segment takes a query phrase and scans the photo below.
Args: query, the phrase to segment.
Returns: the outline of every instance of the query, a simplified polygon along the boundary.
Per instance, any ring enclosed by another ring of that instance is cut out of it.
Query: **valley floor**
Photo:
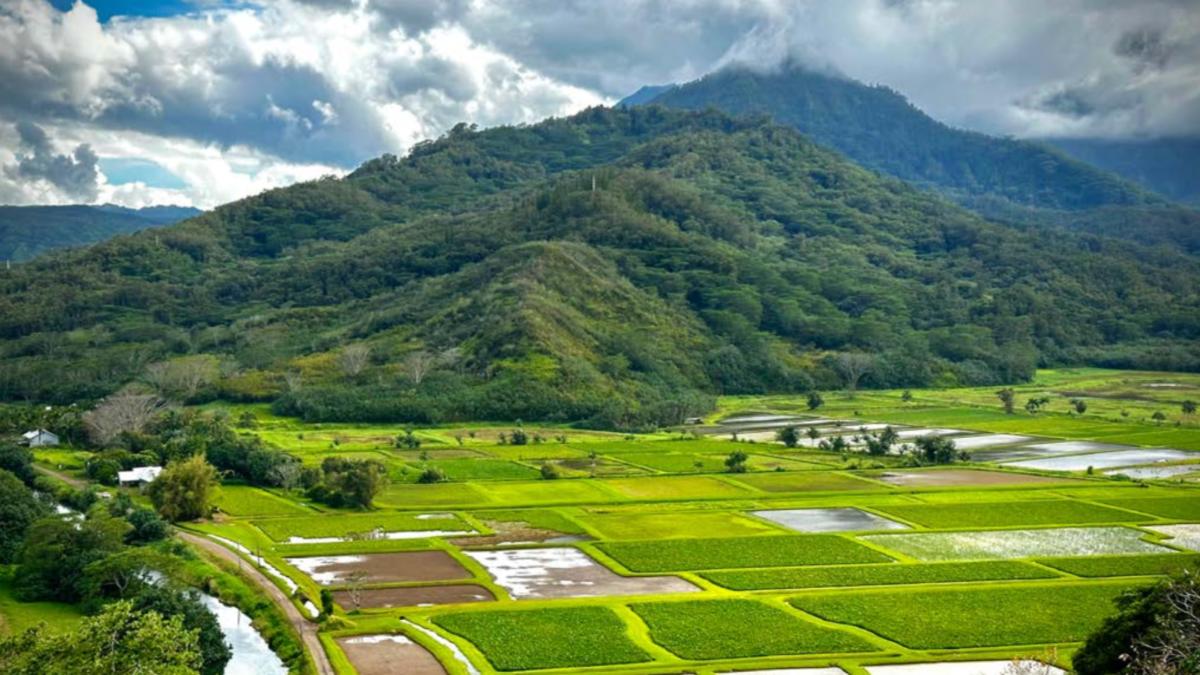
[[[250,409],[259,421],[251,432],[315,465],[330,455],[377,458],[389,468],[391,482],[371,512],[337,511],[281,491],[225,484],[214,521],[186,525],[189,531],[257,566],[304,621],[316,616],[322,590],[331,591],[335,615],[300,632],[318,637],[336,673],[485,673],[526,671],[663,674],[759,671],[862,675],[1002,673],[1012,659],[1033,659],[1068,669],[1072,651],[1113,609],[1116,595],[1200,560],[1200,418],[1180,412],[1182,401],[1200,399],[1200,375],[1083,370],[1040,372],[1033,383],[1015,388],[1018,413],[1004,414],[993,388],[825,394],[825,405],[810,411],[803,396],[730,397],[702,424],[656,434],[634,435],[526,426],[527,445],[500,444],[511,424],[478,424],[415,430],[420,448],[396,448],[400,426],[311,425],[272,416],[261,406],[234,406],[235,417]],[[864,437],[891,425],[905,444],[927,434],[945,434],[973,458],[950,466],[913,467],[901,451],[874,458],[860,449]],[[39,451],[39,461],[56,471],[77,475],[86,452]],[[444,470],[450,482],[421,486],[415,479],[428,466]],[[725,458],[735,449],[747,453],[746,473],[726,473]],[[803,431],[795,448],[775,442],[776,431],[792,425]],[[839,435],[851,449],[836,454],[818,446]],[[1036,415],[1023,410],[1027,398],[1050,398]],[[890,665],[970,662],[908,671]],[[540,480],[542,465],[552,465],[561,478]]]

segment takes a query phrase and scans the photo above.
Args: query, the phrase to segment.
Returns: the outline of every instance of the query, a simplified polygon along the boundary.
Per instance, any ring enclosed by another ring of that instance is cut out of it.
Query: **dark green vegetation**
[[[101,206],[74,205],[70,206],[0,206],[0,261],[24,261],[50,250],[90,244],[106,240],[118,235],[131,233],[150,228],[168,225],[199,214],[199,210],[188,207],[154,207],[131,209],[111,205]]]
[[[610,609],[603,607],[574,607],[528,610],[472,612],[437,616],[433,621],[439,626],[468,640],[477,646],[497,670],[519,670],[545,668],[568,668],[649,661],[650,657],[628,638],[625,625]]]
[[[1077,675],[1108,675],[1112,673],[1161,673],[1165,675],[1191,675],[1200,671],[1200,615],[1195,611],[1200,602],[1200,570],[1190,568],[1152,586],[1128,591],[1117,600],[1118,612],[1106,620],[1074,655],[1073,664]]]
[[[661,603],[638,603],[630,606],[649,627],[651,639],[682,658],[699,659],[743,658],[758,656],[871,651],[875,648],[862,639],[840,630],[820,626],[793,615],[781,608],[750,600],[707,600]]]
[[[670,540],[603,542],[596,547],[634,572],[663,572],[713,569],[885,562],[891,561],[887,556],[842,537],[834,535],[784,536],[711,539],[674,539]]]
[[[862,165],[922,187],[931,188],[988,217],[1020,227],[1050,225],[1153,244],[1166,243],[1194,253],[1200,250],[1200,213],[1170,204],[1166,199],[1118,175],[1130,173],[1114,168],[1112,160],[1099,163],[1116,174],[1088,165],[1049,145],[1002,138],[952,128],[927,116],[898,93],[884,86],[868,86],[844,77],[811,71],[799,66],[785,66],[772,73],[757,73],[733,67],[646,98],[638,103],[699,110],[711,107],[738,115],[765,115],[794,127],[821,144],[836,149]],[[1174,176],[1195,186],[1195,168],[1191,166]],[[1097,153],[1079,155],[1086,161]]]
[[[463,127],[401,159],[371,161],[345,179],[301,184],[225,206],[175,226],[33,261],[0,276],[0,397],[64,402],[97,398],[136,378],[175,400],[217,399],[274,401],[278,411],[313,420],[429,422],[474,419],[585,420],[596,426],[633,428],[672,423],[712,407],[712,393],[797,392],[846,384],[842,354],[867,353],[863,387],[1001,383],[1028,379],[1036,363],[1092,362],[1174,369],[1200,368],[1196,262],[1173,253],[1095,237],[1016,229],[990,223],[934,197],[863,170],[786,128],[755,120],[733,121],[720,113],[596,109],[532,126],[474,131]]]
[[[1055,573],[1027,563],[1010,561],[980,561],[978,562],[912,564],[846,565],[823,567],[717,571],[704,573],[706,579],[732,590],[801,589],[806,588],[985,581],[1055,578]]]
[[[1113,599],[1127,587],[1107,585],[1060,586],[1054,588],[1054,602],[1044,602],[1045,590],[1036,586],[930,590],[874,591],[797,597],[791,601],[798,608],[829,620],[861,626],[907,647],[920,649],[959,648],[1079,641],[1085,638],[1111,610]]]

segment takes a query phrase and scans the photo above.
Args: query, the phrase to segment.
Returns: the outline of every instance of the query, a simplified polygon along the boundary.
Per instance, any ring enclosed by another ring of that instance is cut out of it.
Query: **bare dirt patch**
[[[360,592],[360,608],[366,609],[422,606],[494,601],[495,597],[487,588],[473,584],[459,584],[455,585],[390,588],[379,588],[365,589]],[[333,593],[335,602],[344,608],[353,608],[353,601],[348,591],[337,591]]]
[[[324,585],[334,585],[346,582],[352,573],[361,572],[365,574],[362,583],[372,584],[402,582],[448,581],[470,579],[473,575],[454,558],[444,551],[413,551],[407,552],[292,558],[286,559],[288,563],[310,575],[318,583]]]
[[[447,671],[429,651],[403,635],[369,635],[338,638],[337,643],[360,675],[384,675],[394,673],[405,673],[405,675],[446,675]]]
[[[540,543],[567,543],[587,540],[591,537],[580,535],[572,535],[549,529],[533,527],[527,523],[518,521],[492,521],[484,521],[495,533],[491,535],[466,537],[450,540],[452,544],[461,548],[490,548],[498,546]]]
[[[912,471],[897,471],[880,474],[877,479],[898,486],[960,486],[993,485],[1036,484],[1070,482],[1070,479],[1002,472],[966,469],[952,469],[948,470]]]

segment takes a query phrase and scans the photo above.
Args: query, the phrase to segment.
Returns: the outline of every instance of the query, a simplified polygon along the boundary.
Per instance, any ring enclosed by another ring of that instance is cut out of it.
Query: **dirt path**
[[[288,596],[255,567],[243,560],[233,551],[205,537],[177,530],[177,534],[181,539],[215,555],[235,563],[241,563],[240,568],[261,590],[277,604],[301,637],[305,648],[319,675],[336,675],[318,636],[318,627],[303,616]]]
[[[61,472],[36,464],[32,465],[35,470],[65,483],[76,489],[82,489],[88,485],[86,481],[72,477]]]

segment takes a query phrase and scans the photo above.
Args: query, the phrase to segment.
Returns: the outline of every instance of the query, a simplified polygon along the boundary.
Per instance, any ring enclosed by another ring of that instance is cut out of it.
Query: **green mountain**
[[[822,145],[838,150],[859,164],[923,188],[935,190],[990,219],[1016,225],[1053,226],[1125,237],[1142,243],[1178,245],[1190,252],[1200,252],[1200,213],[1180,207],[1129,180],[1073,158],[1046,144],[1001,138],[953,128],[931,118],[893,90],[787,64],[777,70],[763,73],[735,67],[727,68],[690,83],[664,89],[656,95],[642,94],[635,102],[696,110],[712,107],[736,115],[765,115],[795,128]]]
[[[863,169],[784,126],[720,114],[637,107],[592,110],[535,125],[478,131],[464,126],[400,159],[385,155],[345,177],[300,184],[227,205],[178,225],[40,258],[0,275],[0,398],[64,401],[95,398],[137,379],[181,399],[273,400],[278,410],[315,420],[436,421],[460,419],[578,420],[625,429],[672,422],[709,407],[715,394],[840,387],[839,354],[872,354],[863,386],[990,384],[1028,379],[1037,364],[1086,363],[1172,369],[1200,369],[1200,265],[1193,257],[1107,238],[994,224],[927,192]]]
[[[1200,207],[1200,138],[1177,138],[1135,139],[1116,140],[1087,138],[1051,138],[1045,142],[1073,157],[1121,176],[1173,200]]]
[[[0,259],[14,262],[27,260],[49,250],[90,244],[119,235],[171,224],[200,213],[199,210],[188,207],[160,206],[132,209],[111,205],[96,206],[80,205],[63,206],[0,206]]]

